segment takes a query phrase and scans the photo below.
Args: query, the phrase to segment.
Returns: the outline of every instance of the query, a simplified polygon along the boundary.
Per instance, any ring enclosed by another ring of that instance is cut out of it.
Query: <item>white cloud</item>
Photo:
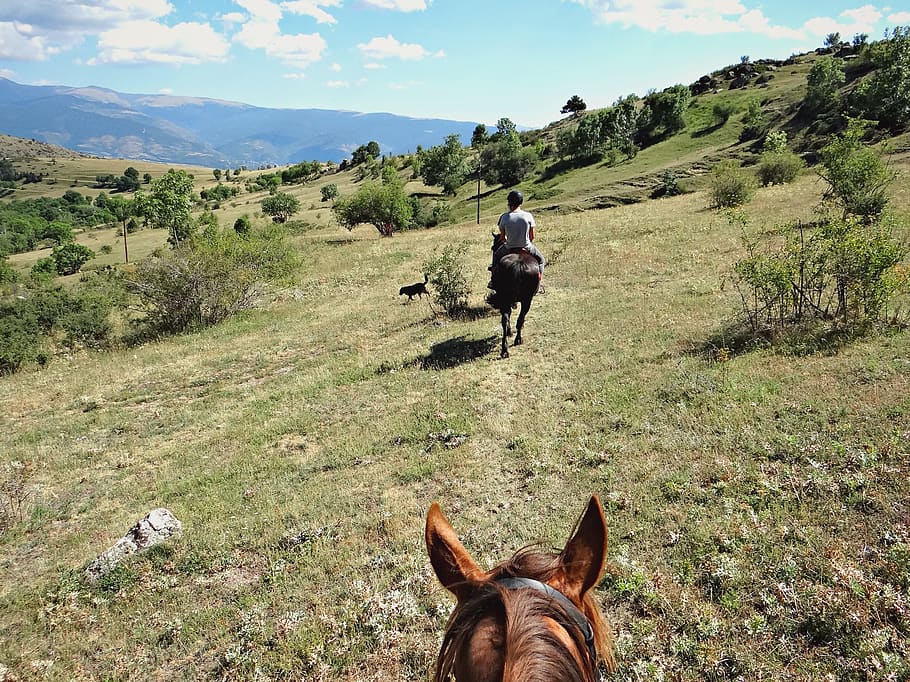
[[[306,79],[306,74],[298,72],[292,73],[286,73],[282,75],[282,78],[290,80],[302,80]]]
[[[268,0],[234,0],[251,14],[234,38],[236,42],[250,49],[257,50],[262,49],[268,56],[278,59],[287,65],[302,69],[322,58],[322,53],[328,46],[319,33],[307,34],[282,34],[279,24],[283,14],[280,6]]]
[[[416,11],[421,11],[427,9],[429,2],[422,0],[361,0],[364,4],[378,8],[405,12]]]
[[[350,87],[350,83],[348,81],[340,80],[332,80],[326,82],[326,86],[330,88],[345,88]]]
[[[0,2],[0,22],[15,22],[35,26],[43,35],[49,32],[72,33],[95,33],[111,29],[125,22],[159,19],[171,13],[175,7],[167,0],[88,0],[26,0],[18,2]]]
[[[289,12],[295,14],[312,17],[319,23],[332,24],[336,24],[337,20],[330,14],[321,8],[324,7],[341,7],[341,0],[292,0],[288,2],[283,2],[281,6]]]
[[[377,60],[392,58],[398,58],[404,60],[421,60],[432,54],[419,44],[413,44],[401,43],[391,35],[384,37],[374,37],[367,43],[357,44],[366,59]]]
[[[222,35],[218,34],[207,24],[184,22],[169,27],[153,21],[132,21],[101,33],[98,37],[99,54],[87,63],[91,65],[110,63],[124,63],[197,64],[209,61],[224,61],[227,57],[229,45]]]
[[[617,23],[627,28],[634,27],[655,31],[661,30],[673,33],[689,33],[700,35],[749,32],[762,34],[774,38],[802,38],[803,34],[801,30],[772,24],[760,9],[748,9],[740,0],[570,0],[591,10],[597,19],[604,23]]]
[[[158,94],[166,95],[170,95],[173,94],[173,90],[170,88],[165,87],[158,90]]]
[[[59,40],[56,45],[51,42],[44,36],[37,34],[34,26],[12,22],[1,22],[0,27],[0,59],[19,61],[45,61],[51,56],[66,48],[75,46],[79,39],[74,36],[71,41],[64,46]]]
[[[223,61],[227,55],[229,43],[207,23],[185,22],[169,26],[161,21],[175,10],[170,0],[27,0],[23,2],[0,1],[0,58],[13,59],[44,60],[53,55],[77,47],[87,37],[96,36],[99,50],[98,55],[83,62],[90,65],[108,63],[145,63],[195,64],[207,61]]]
[[[841,34],[842,39],[846,39],[857,33],[873,33],[883,14],[870,4],[859,8],[842,12],[837,19],[830,17],[818,17],[808,20],[803,27],[810,33],[817,36],[824,36],[836,32]]]
[[[388,68],[384,64],[373,62],[368,62],[363,64],[364,69],[375,70]]]
[[[0,69],[0,77],[8,79],[13,79],[16,75],[14,71],[7,69]]]
[[[330,69],[334,72],[340,72],[342,69],[341,65],[337,63],[334,63],[330,65]]]
[[[242,13],[238,12],[231,12],[219,16],[218,19],[226,24],[239,24],[246,20],[246,15]]]
[[[904,12],[899,12],[891,14],[887,17],[887,21],[892,25],[902,25],[910,23],[910,11],[906,11]]]

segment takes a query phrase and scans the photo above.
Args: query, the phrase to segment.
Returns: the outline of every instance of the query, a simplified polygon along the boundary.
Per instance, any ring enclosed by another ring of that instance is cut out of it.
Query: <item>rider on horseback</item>
[[[531,254],[537,259],[542,277],[546,259],[533,243],[535,223],[533,216],[521,208],[523,201],[523,195],[520,191],[512,190],[507,197],[509,211],[501,215],[498,221],[499,233],[497,237],[499,246],[494,248],[492,263],[490,267],[491,272],[495,271],[497,265],[500,259],[507,254],[519,250],[525,250]],[[487,288],[494,289],[492,278]]]

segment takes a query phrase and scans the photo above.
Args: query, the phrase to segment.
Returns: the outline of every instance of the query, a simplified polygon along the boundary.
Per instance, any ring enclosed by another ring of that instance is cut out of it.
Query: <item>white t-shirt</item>
[[[506,246],[509,248],[527,248],[531,245],[530,230],[535,227],[535,222],[533,216],[528,212],[520,209],[501,214],[497,224],[503,232],[504,230],[506,237]]]

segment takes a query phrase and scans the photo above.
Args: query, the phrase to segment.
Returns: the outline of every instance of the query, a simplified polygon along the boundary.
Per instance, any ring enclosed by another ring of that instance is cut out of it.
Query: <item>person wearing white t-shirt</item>
[[[498,221],[500,245],[494,251],[490,271],[494,271],[500,259],[514,249],[523,249],[529,252],[537,259],[542,276],[546,262],[546,259],[533,242],[536,223],[531,213],[522,209],[523,195],[520,191],[512,190],[507,197],[509,211],[501,215]]]

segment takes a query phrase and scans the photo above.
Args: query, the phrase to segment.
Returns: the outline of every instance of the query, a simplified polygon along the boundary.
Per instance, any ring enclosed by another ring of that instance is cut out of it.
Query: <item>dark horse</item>
[[[520,303],[520,312],[516,323],[514,345],[521,345],[523,324],[533,298],[540,288],[541,274],[539,264],[535,257],[526,251],[516,251],[502,257],[492,275],[492,283],[495,293],[491,298],[491,304],[501,312],[502,336],[501,357],[508,357],[507,339],[512,333],[510,321],[511,312],[516,303]]]
[[[527,548],[519,551],[509,560],[488,571],[481,570],[459,540],[455,531],[436,503],[429,508],[425,534],[429,557],[438,579],[458,600],[449,620],[437,662],[434,682],[445,682],[453,677],[459,682],[517,682],[521,681],[576,682],[596,682],[598,661],[610,671],[615,669],[611,631],[591,593],[603,571],[607,548],[607,526],[598,497],[592,496],[582,517],[564,548],[558,555]]]

